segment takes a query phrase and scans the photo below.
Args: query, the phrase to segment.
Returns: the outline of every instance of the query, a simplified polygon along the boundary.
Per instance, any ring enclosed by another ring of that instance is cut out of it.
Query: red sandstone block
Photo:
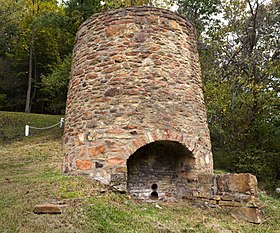
[[[176,142],[177,141],[181,141],[180,142],[183,140],[183,136],[184,135],[180,134],[177,133],[175,137]]]
[[[97,58],[98,57],[98,53],[93,53],[87,56],[87,60],[91,60]]]
[[[118,167],[114,170],[118,173],[126,173],[127,172],[127,168],[125,167]]]
[[[65,154],[64,157],[64,161],[67,165],[69,163],[69,159],[68,154]],[[69,154],[70,154],[70,153],[69,152]]]
[[[139,93],[140,93],[138,89],[130,89],[132,90],[128,90],[126,93],[126,94],[131,95],[139,95]]]
[[[162,134],[162,139],[166,140],[170,140],[170,136],[172,132],[168,129],[165,129]]]
[[[116,78],[112,78],[110,81],[110,83],[114,82],[118,82],[116,83],[126,80],[124,78],[120,77],[114,77]]]
[[[76,160],[76,168],[82,170],[90,170],[92,167],[92,162],[88,160]]]
[[[109,129],[111,130],[106,130],[105,133],[114,134],[120,134],[124,133],[124,130],[118,129]]]
[[[133,143],[136,147],[137,149],[145,145],[146,144],[145,140],[141,137],[138,138],[133,141]]]
[[[135,56],[139,54],[139,52],[137,51],[129,51],[131,52],[126,52],[126,56]]]
[[[151,47],[150,50],[151,51],[156,52],[154,51],[159,51],[160,49],[160,47],[158,46],[153,46],[155,47]]]
[[[118,24],[120,25],[113,25],[106,28],[105,31],[106,36],[109,37],[118,35],[123,34],[124,30],[125,32],[126,27],[125,23],[124,25],[122,24]]]
[[[77,79],[73,81],[72,81],[71,85],[74,90],[75,85],[76,86],[79,85],[80,81],[81,80]]]
[[[79,157],[87,156],[86,155],[86,149],[84,147],[80,149],[79,153]]]
[[[95,102],[102,102],[100,103],[105,102],[112,100],[110,99],[112,98],[107,98],[109,97],[105,98],[101,98],[95,99]]]
[[[169,85],[165,82],[159,82],[159,84],[161,87],[165,87]]]
[[[126,162],[123,158],[116,156],[112,156],[108,158],[108,163],[111,165],[126,164]]]
[[[87,74],[86,75],[86,79],[94,79],[98,77],[98,74],[94,73],[89,73]]]
[[[163,63],[159,60],[154,60],[154,64],[157,65],[161,65]]]
[[[106,69],[105,69],[100,73],[111,73],[121,68],[119,67],[121,66],[113,66],[111,67],[110,67]]]
[[[103,144],[96,147],[90,148],[89,147],[89,152],[91,156],[96,156],[105,152],[106,150],[104,145]]]
[[[111,152],[117,152],[121,153],[124,152],[124,149],[119,147],[114,147],[116,148],[111,148]]]
[[[132,23],[135,21],[132,19],[126,19],[122,20],[118,20],[111,23],[112,24],[116,25],[123,24],[127,24]]]
[[[74,76],[82,75],[84,72],[84,70],[82,69],[78,69],[80,70],[76,70],[74,73]]]
[[[157,133],[156,132],[152,132],[151,134],[154,141],[157,141],[158,139]]]
[[[139,128],[135,125],[128,125],[122,128],[126,130],[127,130]]]
[[[178,30],[182,29],[180,25],[174,20],[170,20],[172,21],[169,21],[169,26],[173,29]]]
[[[131,47],[135,45],[136,45],[136,43],[132,41],[124,41],[123,44],[124,45]]]
[[[144,18],[142,17],[137,17],[136,16],[135,21],[137,24],[141,24],[142,25],[146,23]],[[133,15],[135,16],[135,14],[130,14]]]
[[[148,23],[157,23],[159,19],[159,17],[157,16],[149,16],[146,18]]]
[[[91,111],[87,112],[86,111],[83,115],[83,119],[87,120],[91,119],[93,115]]]
[[[183,43],[183,47],[188,50],[190,49],[190,45],[186,43]]]

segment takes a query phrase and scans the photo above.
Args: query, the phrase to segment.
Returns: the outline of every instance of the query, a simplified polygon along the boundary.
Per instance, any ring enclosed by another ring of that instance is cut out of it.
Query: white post
[[[61,118],[60,121],[60,128],[62,128],[64,124],[64,118]]]
[[[26,125],[25,128],[25,136],[29,136],[29,125]]]

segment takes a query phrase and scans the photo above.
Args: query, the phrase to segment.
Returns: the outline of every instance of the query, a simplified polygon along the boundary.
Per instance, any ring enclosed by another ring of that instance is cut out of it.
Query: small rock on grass
[[[159,209],[162,209],[162,207],[157,204],[154,206]]]
[[[34,208],[33,212],[37,214],[61,214],[62,212],[62,210],[59,205],[51,204],[39,204],[41,205],[36,205]]]

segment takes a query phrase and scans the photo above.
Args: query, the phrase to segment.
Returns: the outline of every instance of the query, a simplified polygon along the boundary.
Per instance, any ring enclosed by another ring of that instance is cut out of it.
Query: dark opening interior
[[[151,198],[153,199],[157,199],[158,197],[158,193],[155,191],[154,190],[151,194]]]
[[[152,191],[151,195],[150,195],[152,199],[157,199],[158,198],[158,194],[157,191],[158,185],[156,184],[152,184],[151,188],[152,188],[153,191]]]
[[[127,187],[129,194],[137,198],[146,199],[150,198],[152,199],[173,197],[177,197],[177,184],[181,182],[181,177],[184,176],[194,168],[194,159],[191,155],[190,151],[180,143],[172,141],[158,141],[146,145],[140,148],[134,153],[130,157],[127,161],[127,166],[128,172]]]
[[[158,187],[158,185],[157,184],[153,184],[151,187],[153,191],[156,191]]]

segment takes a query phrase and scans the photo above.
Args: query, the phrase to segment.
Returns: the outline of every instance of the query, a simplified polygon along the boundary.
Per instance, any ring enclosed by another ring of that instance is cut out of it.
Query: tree
[[[65,21],[68,25],[65,25],[68,29],[75,36],[79,26],[80,26],[82,22],[83,22],[93,14],[98,12],[101,11],[101,5],[99,0],[70,0],[65,3],[65,8],[66,16]]]
[[[29,112],[32,105],[35,112],[43,111],[42,100],[41,102],[42,94],[40,90],[41,82],[41,76],[50,72],[51,68],[54,64],[59,63],[72,49],[74,35],[69,36],[69,33],[64,30],[63,23],[65,19],[64,9],[62,6],[58,6],[55,0],[30,0],[26,1],[20,0],[16,1],[8,0],[12,4],[0,6],[8,17],[4,19],[7,23],[0,28],[1,37],[0,42],[3,41],[1,55],[2,59],[12,61],[13,72],[15,77],[21,81],[16,83],[22,83],[20,89],[26,88],[26,96],[25,111]],[[6,110],[23,109],[21,98],[23,96],[19,95],[14,97],[21,107],[11,106]],[[3,82],[8,79],[8,76],[3,77]],[[11,96],[6,89],[6,96]]]
[[[196,29],[197,29],[198,33],[198,37],[199,37],[201,33],[205,31],[210,25],[213,26],[217,23],[218,19],[213,16],[217,16],[221,11],[220,7],[221,5],[221,1],[219,0],[176,0],[178,1],[174,1],[178,4],[179,7],[178,12],[185,15],[193,24]]]
[[[255,0],[240,1],[236,0],[230,0],[222,4],[224,19],[224,24],[219,26],[219,30],[212,28],[206,32],[201,40],[202,47],[200,51],[203,75],[204,88],[214,152],[216,159],[216,166],[230,170],[251,172],[257,175],[260,179],[265,177],[270,180],[278,176],[275,161],[279,160],[280,143],[279,138],[279,109],[280,105],[279,98],[279,37],[280,27],[279,23],[280,11],[277,2],[266,3]]]
[[[149,3],[152,1],[148,0],[110,0],[108,1],[104,1],[104,3],[105,3],[103,7],[106,9],[112,9],[124,7],[138,6],[149,5]]]
[[[26,99],[25,112],[30,112],[31,106],[31,92],[32,80],[35,74],[33,73],[35,72],[33,63],[35,50],[35,36],[45,33],[46,28],[43,26],[46,26],[41,23],[40,18],[47,12],[54,12],[59,9],[57,5],[56,1],[52,0],[47,1],[33,0],[28,1],[24,1],[24,3],[20,1],[19,2],[25,10],[26,14],[23,15],[20,26],[23,34],[24,32],[27,38],[26,42],[29,44],[27,46],[29,51],[28,60],[28,81]]]
[[[68,55],[63,61],[53,68],[52,69],[50,74],[42,77],[43,90],[47,97],[46,98],[47,109],[51,112],[55,114],[64,114],[67,94],[68,78],[71,68],[71,64],[72,56]]]

